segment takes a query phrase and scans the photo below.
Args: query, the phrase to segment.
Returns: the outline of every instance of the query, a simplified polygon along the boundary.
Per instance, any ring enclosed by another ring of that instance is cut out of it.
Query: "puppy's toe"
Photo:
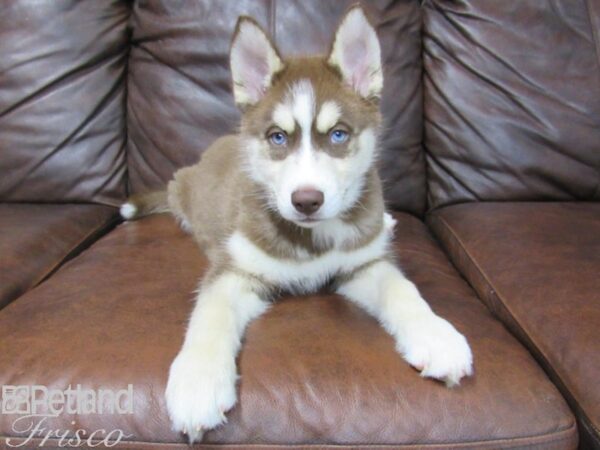
[[[236,380],[235,363],[226,361],[219,361],[212,358],[206,358],[201,353],[182,351],[176,358],[171,367],[166,392],[167,407],[174,431],[184,432],[191,443],[200,441],[205,431],[216,427],[226,422],[225,412],[232,408],[236,401],[235,386]]]
[[[449,322],[437,316],[433,315],[425,319],[409,324],[399,349],[407,361],[420,372],[421,376],[433,378],[443,381],[450,387],[459,384],[461,378],[472,374],[472,353],[466,340]]]

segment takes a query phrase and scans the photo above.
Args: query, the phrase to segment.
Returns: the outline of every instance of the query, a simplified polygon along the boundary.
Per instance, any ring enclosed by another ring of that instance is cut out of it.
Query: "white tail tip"
[[[137,207],[133,204],[128,202],[129,203],[124,203],[120,208],[120,213],[123,218],[127,220],[131,219],[136,215],[137,211]]]

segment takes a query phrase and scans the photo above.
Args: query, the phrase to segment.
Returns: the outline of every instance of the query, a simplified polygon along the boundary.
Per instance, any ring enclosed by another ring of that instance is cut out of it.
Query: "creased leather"
[[[90,0],[59,0],[43,1],[9,0],[0,3],[0,200],[14,202],[93,202],[116,206],[126,195],[125,163],[125,73],[128,48],[127,23],[130,9],[126,1]]]
[[[25,292],[36,285],[60,266],[68,258],[83,246],[87,245],[113,223],[116,215],[116,209],[99,205],[55,204],[10,204],[0,204],[0,309]]]
[[[440,209],[429,216],[429,223],[444,246],[455,264],[488,306],[530,349],[560,388],[580,420],[582,440],[594,448],[600,447],[600,392],[597,381],[600,370],[600,286],[598,277],[600,265],[600,203],[569,203],[485,203],[452,206]]]
[[[562,397],[527,352],[485,308],[447,260],[422,223],[408,214],[398,214],[395,249],[406,275],[416,282],[436,312],[449,319],[470,340],[474,350],[475,374],[455,389],[420,377],[395,351],[393,340],[374,319],[356,307],[333,294],[285,298],[249,326],[239,361],[239,403],[228,415],[228,424],[205,434],[205,443],[235,445],[334,445],[366,447],[381,444],[410,448],[440,445],[455,448],[506,448],[575,449],[577,439],[574,419]],[[171,431],[163,395],[170,363],[180,348],[192,305],[193,291],[207,263],[190,237],[180,231],[172,218],[163,215],[121,225],[57,272],[52,278],[0,311],[0,385],[36,383],[63,389],[69,384],[119,389],[134,383],[135,415],[60,416],[48,422],[47,427],[67,426],[72,419],[87,430],[120,428],[133,436],[125,447],[162,448],[186,447],[183,437]],[[10,435],[11,415],[0,415],[0,436]]]
[[[129,61],[128,102],[128,166],[132,193],[162,188],[177,168],[196,163],[205,148],[218,137],[235,131],[240,117],[231,93],[228,54],[231,36],[238,16],[244,14],[252,16],[271,33],[284,55],[327,52],[335,29],[342,15],[354,1],[348,0],[331,2],[290,0],[198,1],[187,3],[157,0],[136,3],[132,15],[132,46]],[[362,2],[375,23],[382,43],[386,79],[381,104],[386,121],[382,138],[381,169],[389,207],[422,214],[425,207],[425,164],[422,150],[421,13],[418,2],[413,0],[380,0]]]
[[[428,168],[428,200],[430,208],[467,201],[548,200],[600,200],[600,64],[598,43],[600,2],[596,0],[503,2],[492,0],[427,0],[424,9],[424,81],[425,139]]]

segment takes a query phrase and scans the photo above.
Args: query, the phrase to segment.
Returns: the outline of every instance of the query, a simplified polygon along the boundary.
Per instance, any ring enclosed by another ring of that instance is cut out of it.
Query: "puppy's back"
[[[174,215],[182,222],[183,226],[191,231],[200,245],[208,252],[216,245],[222,243],[235,227],[239,210],[238,203],[246,179],[241,169],[240,138],[234,135],[230,135],[219,138],[206,150],[197,164],[183,168],[176,172],[173,179],[168,186],[169,207]]]

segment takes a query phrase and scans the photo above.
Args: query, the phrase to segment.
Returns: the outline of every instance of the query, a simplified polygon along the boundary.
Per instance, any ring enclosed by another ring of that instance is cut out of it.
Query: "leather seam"
[[[520,448],[524,445],[540,445],[549,443],[558,444],[572,439],[571,434],[577,429],[573,423],[569,428],[553,432],[530,436],[510,438],[457,442],[445,442],[425,444],[347,444],[307,444],[303,443],[289,444],[272,444],[220,443],[210,443],[202,444],[202,448],[270,448],[274,449],[281,448],[327,448],[336,449],[359,448],[387,449],[391,448],[414,449],[445,449],[472,448],[477,449],[481,445],[499,445],[506,444],[510,446],[504,448]],[[116,448],[127,448],[128,444],[156,447],[165,447],[180,446],[180,448],[190,448],[188,444],[183,442],[124,441],[123,441]],[[19,439],[14,436],[0,436],[0,440],[4,442],[8,439]],[[55,438],[44,441],[51,445],[56,445],[59,440]],[[42,439],[33,439],[29,442],[33,444]],[[92,441],[94,443],[103,441]]]
[[[272,41],[276,44],[276,7],[277,3],[275,0],[271,0],[270,3],[269,27]]]
[[[590,5],[589,0],[583,0],[584,4],[585,3],[587,15],[593,42],[594,40],[594,45],[598,66],[600,70],[600,37],[598,33],[593,24]]]
[[[24,293],[40,284],[50,277],[66,263],[78,254],[82,250],[86,248],[97,240],[93,237],[95,237],[119,221],[119,219],[115,212],[113,214],[96,226],[84,236],[75,244],[68,249],[54,264],[39,277],[37,277],[37,281],[33,282],[31,285]]]
[[[592,13],[590,4],[589,0],[583,0],[584,4],[585,3],[588,21],[590,27],[592,38],[594,45],[596,57],[597,59],[598,69],[597,73],[600,74],[600,35],[594,25],[592,18]],[[594,191],[591,198],[594,199],[600,190],[600,182],[598,182]],[[600,75],[598,75],[599,86],[600,84]],[[597,444],[600,445],[600,440]]]
[[[126,25],[127,41],[126,57],[124,62],[125,78],[123,83],[124,89],[123,112],[123,118],[124,124],[123,128],[124,138],[122,151],[123,151],[125,167],[124,182],[125,195],[127,199],[131,192],[129,176],[129,115],[128,111],[129,107],[129,96],[130,68],[131,52],[133,45],[133,34],[132,19],[134,11],[133,10],[133,2],[129,4],[129,12]]]
[[[521,340],[525,340],[525,348],[543,361],[542,368],[554,378],[552,381],[555,385],[558,382],[561,393],[564,397],[571,399],[570,406],[580,414],[582,420],[598,435],[600,435],[599,431],[590,420],[588,416],[582,408],[578,406],[580,403],[567,388],[563,379],[549,362],[548,358],[516,319],[516,316],[495,288],[486,274],[471,254],[467,249],[463,242],[453,228],[439,213],[429,216],[433,220],[437,220],[442,226],[446,228],[461,251],[466,257],[471,265],[475,268],[489,289],[490,295],[494,297],[498,306],[510,317],[510,325],[518,331],[517,337]],[[484,293],[479,293],[477,290],[460,269],[454,257],[448,250],[446,245],[443,246],[447,254],[457,269],[485,304],[482,297],[489,297]],[[496,317],[503,323],[505,323],[500,317]],[[435,233],[442,243],[444,241]],[[594,440],[598,440],[597,436],[593,436]],[[490,306],[486,304],[487,308],[491,310]]]

